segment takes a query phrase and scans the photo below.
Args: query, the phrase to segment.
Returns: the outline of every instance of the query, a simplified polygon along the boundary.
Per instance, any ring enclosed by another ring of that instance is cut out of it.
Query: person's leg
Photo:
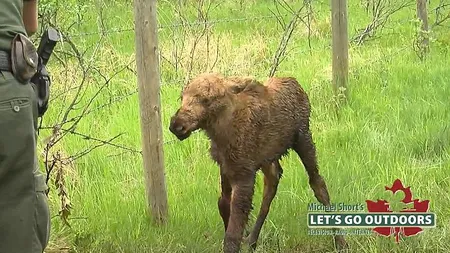
[[[45,192],[48,188],[45,181],[46,177],[44,175],[40,170],[36,148],[35,144],[34,154],[35,160],[34,168],[33,172],[35,181],[35,192],[36,196],[35,203],[35,217],[36,223],[34,235],[33,240],[33,253],[41,253],[47,247],[50,235],[50,214],[47,196]],[[35,85],[31,83],[33,90],[34,99],[32,104],[33,112],[33,123],[35,136],[35,140],[37,141],[38,119],[37,96],[37,91]]]
[[[50,215],[47,197],[45,193],[47,186],[45,182],[45,176],[39,171],[39,167],[37,165],[34,173],[35,179],[36,193],[35,214],[36,224],[33,241],[34,239],[33,253],[41,253],[46,247],[48,243],[50,234]]]
[[[35,182],[33,174],[33,170],[35,163],[35,139],[33,123],[32,94],[32,86],[19,84],[14,78],[10,72],[0,72],[0,246],[0,253],[14,252],[23,253],[32,251],[32,240],[35,221],[34,215],[35,193]]]
[[[34,253],[42,252],[48,237],[48,225],[49,219],[48,212],[41,214],[47,205],[39,191],[43,188],[41,184],[37,184],[37,179],[34,172],[38,165],[36,161],[36,117],[37,113],[36,102],[36,96],[31,85],[23,85],[16,81],[10,72],[0,72],[0,246],[0,252]]]

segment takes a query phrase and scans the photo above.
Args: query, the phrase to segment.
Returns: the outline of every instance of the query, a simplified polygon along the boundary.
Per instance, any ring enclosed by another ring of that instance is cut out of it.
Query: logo
[[[310,235],[325,235],[338,233],[345,235],[368,235],[373,233],[387,237],[395,236],[395,240],[398,244],[401,235],[407,237],[418,235],[425,228],[434,228],[436,225],[436,214],[429,212],[429,200],[425,200],[413,199],[411,188],[404,186],[400,179],[396,179],[391,186],[385,186],[384,197],[375,201],[371,200],[366,200],[367,211],[364,211],[365,204],[354,204],[341,203],[325,206],[318,204],[309,204],[308,209],[307,222]],[[345,230],[329,230],[332,228],[340,228]]]
[[[429,200],[425,200],[413,199],[412,192],[409,186],[405,188],[400,179],[396,179],[391,187],[385,186],[385,190],[393,197],[391,201],[381,200],[379,199],[375,202],[370,200],[366,200],[367,208],[369,213],[406,213],[413,214],[428,213],[429,209]],[[407,219],[409,226],[395,226],[391,227],[383,226],[373,228],[373,230],[380,235],[388,237],[395,236],[397,244],[401,233],[406,237],[417,235],[424,230],[419,226],[409,225],[414,223],[418,224],[421,223],[418,219],[423,218],[424,220],[428,218],[428,223],[432,223],[435,227],[435,217],[433,213],[433,216],[418,216],[416,220],[410,217],[417,217],[415,216],[410,216]],[[429,221],[432,217],[434,221]],[[398,222],[401,223],[406,224],[406,222]]]

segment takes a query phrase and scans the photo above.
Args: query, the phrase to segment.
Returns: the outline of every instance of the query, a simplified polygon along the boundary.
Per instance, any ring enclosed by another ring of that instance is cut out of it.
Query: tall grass
[[[313,4],[316,18],[311,39],[312,49],[308,49],[307,30],[302,24],[295,30],[286,59],[282,62],[276,76],[295,76],[310,96],[312,107],[311,127],[317,148],[320,170],[326,181],[333,201],[357,204],[385,196],[383,186],[390,186],[397,177],[411,187],[414,198],[430,200],[430,211],[437,213],[437,226],[414,237],[404,239],[397,245],[393,239],[372,235],[347,236],[353,252],[448,252],[450,248],[450,182],[450,110],[448,99],[450,95],[450,58],[448,30],[436,27],[436,42],[432,40],[430,55],[425,62],[420,61],[412,49],[415,27],[408,19],[414,18],[414,7],[402,11],[393,16],[377,39],[350,49],[350,95],[348,103],[336,115],[331,87],[331,36],[328,1],[318,1]],[[169,206],[169,221],[166,227],[152,227],[147,213],[141,157],[109,146],[96,149],[67,168],[69,192],[73,207],[69,228],[62,225],[57,216],[52,219],[52,233],[48,252],[68,248],[75,252],[220,252],[224,228],[217,209],[217,199],[220,193],[218,168],[209,157],[207,139],[201,132],[182,142],[177,142],[168,130],[169,119],[179,104],[178,96],[187,69],[177,69],[162,58],[161,63],[162,86],[161,91],[165,165]],[[333,250],[331,236],[308,236],[306,218],[308,203],[316,202],[302,164],[293,153],[282,161],[284,174],[259,241],[258,252],[328,252]],[[251,75],[264,80],[268,74],[272,59],[282,32],[274,18],[247,22],[229,22],[216,24],[211,35],[210,53],[213,60],[218,49],[217,63],[212,70],[226,74]],[[140,149],[139,98],[135,95],[84,117],[76,131],[100,138],[107,139],[119,133],[125,133],[119,140],[122,145]],[[104,26],[108,28],[133,28],[132,2],[84,2],[82,12],[84,21],[71,30],[70,35],[98,29],[99,6],[103,6]],[[112,74],[120,64],[127,64],[134,56],[134,32],[107,34],[101,44],[94,64],[105,73]],[[273,1],[250,1],[242,6],[225,0],[221,7],[211,11],[210,18],[230,19],[271,14],[269,8],[273,8]],[[161,53],[171,61],[176,47],[185,57],[190,51],[195,34],[188,35],[185,46],[180,46],[181,35],[163,28],[159,32]],[[99,106],[110,98],[136,89],[136,76],[130,70],[117,76],[96,102]],[[350,34],[367,23],[367,15],[357,2],[350,1],[349,14]],[[68,155],[88,146],[91,141],[68,135],[59,147]],[[194,74],[207,70],[207,45],[204,37],[196,47]],[[62,66],[53,61],[50,69],[53,79],[52,92],[57,93],[68,79]],[[159,4],[159,22],[163,25],[172,23],[176,18],[169,1]],[[66,105],[63,100],[55,100],[46,115],[45,122],[50,125]],[[82,48],[88,48],[99,40],[99,34],[72,37],[74,42]],[[76,18],[76,9],[65,8],[59,12],[59,24],[68,24]],[[253,220],[259,209],[262,195],[262,181],[259,175],[255,188]],[[58,197],[53,190],[50,195],[52,213],[56,214],[59,207]],[[98,77],[92,77],[86,99],[98,85]],[[40,145],[49,132],[42,131]],[[195,14],[194,10],[186,9],[187,14]],[[81,78],[72,76],[73,83]],[[179,59],[183,65],[187,59]]]

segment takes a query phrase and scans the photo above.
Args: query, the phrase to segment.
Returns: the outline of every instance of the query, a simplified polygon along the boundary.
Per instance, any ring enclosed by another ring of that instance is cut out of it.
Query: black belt
[[[6,71],[10,72],[11,70],[10,57],[8,52],[0,50],[0,70]]]

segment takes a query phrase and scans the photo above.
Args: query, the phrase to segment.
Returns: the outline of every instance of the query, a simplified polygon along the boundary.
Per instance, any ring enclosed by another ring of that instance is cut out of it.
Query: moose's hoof
[[[249,246],[250,251],[253,252],[255,249],[256,251],[256,241],[254,237],[253,239],[251,234],[247,236],[244,236],[242,241]]]

